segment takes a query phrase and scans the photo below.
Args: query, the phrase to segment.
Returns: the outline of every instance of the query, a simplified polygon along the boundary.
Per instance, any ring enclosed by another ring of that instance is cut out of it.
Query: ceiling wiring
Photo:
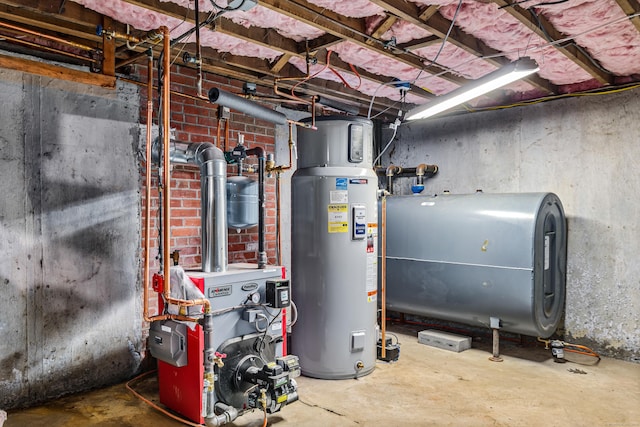
[[[506,109],[515,107],[532,105],[559,99],[565,98],[587,96],[594,96],[611,94],[624,92],[626,91],[640,88],[640,83],[632,83],[620,87],[605,89],[594,89],[587,91],[570,93],[548,96],[528,101],[522,101],[506,105],[477,108],[467,108],[467,112],[474,112],[498,110]]]
[[[612,20],[583,31],[577,34],[553,41],[531,47],[530,50],[535,51],[567,42],[581,36],[619,22],[631,19],[640,16],[640,12],[636,13]],[[506,52],[500,52],[495,54],[487,55],[470,59],[457,64],[454,68],[457,68],[479,60],[497,58],[510,56],[508,55],[518,54],[519,50],[514,50]],[[445,72],[430,75],[424,79],[426,80],[443,75]]]

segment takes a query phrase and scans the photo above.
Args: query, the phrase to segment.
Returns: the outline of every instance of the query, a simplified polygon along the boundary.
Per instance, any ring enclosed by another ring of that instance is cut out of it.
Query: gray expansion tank
[[[434,196],[395,196],[387,198],[387,309],[475,325],[489,326],[491,317],[500,319],[502,329],[511,332],[546,338],[555,332],[564,309],[566,260],[566,223],[562,205],[558,197],[550,193],[495,194],[476,193],[464,195],[443,194]]]
[[[318,117],[317,130],[298,128],[298,168],[292,179],[292,294],[298,309],[298,318],[292,333],[292,351],[299,356],[303,375],[326,379],[354,378],[372,372],[376,363],[377,255],[377,178],[372,168],[372,122],[366,119],[342,117]]]

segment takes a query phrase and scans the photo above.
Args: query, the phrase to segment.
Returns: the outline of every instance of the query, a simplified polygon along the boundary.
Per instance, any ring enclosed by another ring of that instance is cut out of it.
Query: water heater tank
[[[317,130],[299,128],[298,133],[298,168],[292,178],[292,293],[299,312],[292,336],[292,352],[299,356],[302,373],[307,376],[326,379],[352,378],[370,373],[375,368],[377,332],[376,318],[377,298],[377,178],[372,168],[372,122],[366,119],[342,117],[321,117],[316,119]]]
[[[567,229],[562,205],[558,197],[551,193],[495,194],[476,193],[464,195],[445,194],[434,196],[395,196],[387,198],[387,309],[475,325],[489,326],[491,317],[500,319],[502,329],[516,333],[547,338],[555,332],[564,309]]]

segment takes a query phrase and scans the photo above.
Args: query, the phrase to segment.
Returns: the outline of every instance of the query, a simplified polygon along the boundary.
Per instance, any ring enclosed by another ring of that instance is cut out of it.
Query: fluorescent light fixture
[[[437,98],[433,101],[427,104],[419,106],[409,111],[405,117],[405,120],[415,120],[430,117],[501,87],[525,77],[538,71],[540,67],[531,59],[526,57],[511,63],[474,81],[451,92]]]

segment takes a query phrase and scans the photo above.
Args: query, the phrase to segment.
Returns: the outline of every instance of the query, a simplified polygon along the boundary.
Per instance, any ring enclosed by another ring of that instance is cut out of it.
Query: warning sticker
[[[367,235],[366,275],[366,282],[367,302],[373,302],[377,301],[377,275],[378,271],[377,252],[377,239],[374,239],[372,234]],[[373,224],[369,224],[370,227]]]
[[[328,204],[328,233],[348,233],[348,204]]]

